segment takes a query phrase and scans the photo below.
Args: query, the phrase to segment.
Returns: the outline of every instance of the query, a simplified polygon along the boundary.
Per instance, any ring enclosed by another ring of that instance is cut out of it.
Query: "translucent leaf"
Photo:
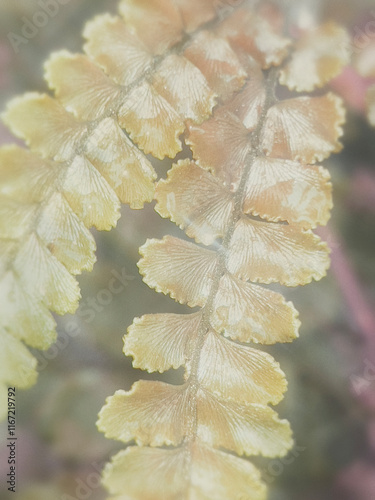
[[[98,66],[95,65],[88,57],[81,54],[73,54],[66,51],[62,51],[53,54],[45,65],[45,77],[50,87],[55,90],[56,96],[68,111],[73,112],[80,120],[94,120],[101,117],[110,111],[121,96],[121,87],[116,84],[107,77]]]
[[[280,84],[287,85],[290,90],[295,90],[299,92],[306,91],[311,91],[316,87],[321,87],[339,74],[344,66],[349,63],[349,47],[350,41],[346,31],[335,23],[331,22],[323,25],[312,31],[308,31],[296,44],[295,48],[290,60],[285,67],[281,70],[280,79]]]
[[[233,498],[248,500],[266,500],[266,494],[265,485],[261,482],[259,471],[249,462],[226,453],[204,446],[199,443],[195,443],[190,446],[185,446],[175,449],[146,448],[142,447],[131,447],[117,454],[105,468],[103,482],[113,496],[110,500],[127,500],[131,498],[135,500],[174,500],[182,498],[189,500],[226,500]],[[186,475],[186,465],[190,464],[190,476]],[[149,474],[143,474],[146,469]]]
[[[103,176],[114,190],[121,201],[129,204],[132,209],[139,209],[143,207],[145,202],[151,202],[154,196],[154,181],[156,174],[151,164],[142,152],[132,143],[113,119],[107,118],[100,123],[90,136],[86,148],[86,155],[91,162]]]
[[[140,318],[135,318],[133,323],[128,329],[128,334],[124,336],[124,353],[134,357],[133,366],[151,372],[159,371],[163,372],[171,368],[178,368],[186,363],[187,359],[189,359],[196,340],[196,336],[201,320],[201,312],[185,315],[177,314],[151,314],[143,316]]]
[[[55,330],[56,324],[51,314],[45,305],[35,297],[35,294],[29,294],[16,277],[12,271],[8,271],[2,277],[0,283],[0,302],[2,306],[2,313],[0,316],[0,329],[5,329],[17,338],[25,341],[29,346],[43,350],[49,348],[56,338],[56,334]]]
[[[164,59],[154,77],[153,82],[153,86],[158,93],[165,98],[180,115],[183,120],[190,119],[195,122],[200,123],[209,117],[214,106],[216,94],[210,89],[205,78],[198,68],[187,59],[172,53]]]
[[[201,25],[210,21],[215,17],[216,13],[217,4],[216,0],[206,0],[203,2],[200,0],[172,0],[172,2],[176,7],[180,14],[185,31],[189,33],[195,30]]]
[[[250,134],[239,119],[233,114],[224,109],[219,108],[214,114],[213,118],[198,126],[194,125],[189,125],[189,135],[186,141],[191,147],[194,158],[200,167],[210,170],[227,186],[231,189],[235,190],[238,186],[246,159],[250,151]]]
[[[198,390],[197,416],[198,424],[198,437],[207,444],[233,451],[240,455],[261,455],[268,457],[284,456],[293,444],[289,423],[285,420],[278,419],[276,412],[266,406],[254,404],[244,405],[231,401],[219,400],[207,391]]]
[[[130,136],[147,154],[151,153],[157,158],[162,159],[166,156],[173,158],[182,148],[180,140],[178,138],[183,132],[185,127],[180,117],[167,101],[157,93],[153,87],[144,81],[140,86],[136,88],[125,98],[124,103],[119,112],[119,124],[126,129]]]
[[[78,305],[80,294],[77,282],[69,273],[66,269],[45,247],[36,235],[33,232],[21,247],[14,262],[14,269],[20,277],[20,281],[28,292],[43,300],[48,307],[59,314],[74,313]]]
[[[161,240],[149,240],[140,248],[140,252],[143,257],[138,264],[141,273],[144,277],[144,281],[152,288],[165,294],[169,293],[171,297],[182,303],[186,303],[191,307],[204,305],[210,290],[217,264],[217,254],[193,244],[167,235]]]
[[[153,53],[159,55],[165,52],[169,48],[180,41],[183,35],[183,28],[181,16],[177,8],[171,0],[123,0],[119,6],[120,12],[124,18],[127,24],[133,27],[140,38]]]
[[[272,65],[279,65],[287,55],[290,42],[287,38],[283,37],[276,32],[268,21],[262,17],[256,15],[244,8],[240,8],[224,21],[220,27],[219,34],[224,37],[228,38],[232,45],[246,51],[249,54],[265,68],[269,68]]]
[[[241,88],[247,75],[238,58],[233,50],[227,40],[218,36],[211,32],[203,30],[194,38],[185,50],[184,55],[203,73],[212,89],[224,100]]]
[[[277,404],[281,400],[286,389],[286,382],[285,377],[278,364],[269,354],[233,342],[210,330],[207,336],[200,357],[198,380],[204,387],[226,399],[247,403]]]
[[[257,221],[243,217],[237,224],[230,245],[227,261],[227,267],[229,271],[242,279],[265,283],[277,282],[289,286],[295,286],[307,284],[313,279],[318,280],[324,276],[329,265],[328,246],[321,242],[320,238],[309,231],[304,231],[297,227],[273,223]]]
[[[28,232],[30,226],[37,216],[37,210],[38,206],[34,204],[27,204],[16,201],[13,200],[0,194],[0,238],[15,239],[21,238],[24,234]]]
[[[156,191],[157,206],[156,211],[163,217],[168,217],[186,231],[187,235],[207,245],[212,244],[216,239],[224,234],[232,212],[234,203],[230,192],[214,177],[189,160],[179,161],[168,173],[168,179],[159,181]]]
[[[138,445],[150,444],[151,446],[170,445],[176,445],[180,443],[187,431],[187,422],[189,418],[190,392],[186,390],[185,386],[174,386],[169,384],[141,380],[135,383],[130,392],[118,391],[111,397],[107,398],[106,404],[99,413],[98,427],[100,431],[104,432],[107,438],[116,439],[125,442],[135,439]]]
[[[248,130],[254,130],[257,126],[262,113],[266,97],[266,90],[263,73],[259,65],[253,62],[248,64],[249,79],[243,88],[237,93],[233,97],[225,106],[225,109],[235,114],[243,123]]]
[[[30,147],[32,151],[36,151],[44,157],[54,158],[59,161],[69,160],[74,155],[76,150],[85,137],[87,132],[87,128],[84,124],[77,121],[72,114],[68,113],[57,101],[45,94],[29,93],[23,96],[13,99],[8,105],[7,111],[3,114],[3,120],[15,135],[25,140]]]
[[[313,163],[327,158],[331,153],[340,151],[343,147],[338,140],[343,131],[341,127],[344,122],[345,113],[341,99],[329,93],[321,97],[301,97],[283,101],[270,108],[262,136],[262,147],[267,154],[274,157],[299,161],[307,163]]]
[[[115,82],[126,87],[130,86],[151,69],[153,63],[153,59],[151,53],[142,42],[129,28],[120,18],[107,14],[98,16],[86,24],[84,31],[84,36],[88,41],[84,47],[85,52],[97,62]]]
[[[96,249],[95,242],[91,234],[84,225],[74,213],[64,198],[60,193],[56,193],[44,207],[39,219],[37,227],[37,233],[51,252],[68,270],[71,274],[78,274],[83,270],[91,271],[96,260],[94,253]]]
[[[198,373],[198,380],[205,388],[226,398],[249,403],[278,403],[286,389],[286,384],[284,375],[277,364],[270,355],[254,349],[227,340],[213,331],[209,331],[206,335],[206,339],[201,352]],[[162,372],[171,368],[177,369],[181,366],[186,366],[189,370],[191,357],[196,342],[201,319],[201,312],[187,315],[169,314],[146,315],[141,318],[136,318],[124,338],[124,354],[134,356],[133,366],[150,372],[157,371]]]
[[[76,156],[69,168],[64,179],[63,186],[63,192],[65,197],[74,211],[87,227],[95,226],[98,230],[108,230],[115,226],[120,216],[120,204],[116,195],[106,181],[88,160],[82,156]]]
[[[37,361],[27,348],[18,340],[1,328],[0,329],[0,342],[2,347],[0,351],[0,372],[1,388],[4,380],[9,385],[21,388],[27,388],[31,386],[36,382],[37,374],[36,368],[37,366]]]
[[[18,249],[17,246],[17,241],[13,240],[4,239],[0,238],[0,253],[1,257],[0,262],[0,277],[2,277],[9,269],[11,265],[13,259]]]
[[[44,200],[52,194],[58,181],[61,167],[52,162],[40,159],[40,156],[18,146],[14,145],[0,147],[0,174],[1,178],[0,193],[22,203],[38,203]]]
[[[225,335],[241,342],[254,342],[264,344],[273,344],[279,342],[290,342],[298,336],[298,330],[300,323],[297,318],[298,314],[291,302],[286,302],[282,295],[257,285],[243,282],[230,275],[224,275],[221,280],[220,287],[214,303],[214,311],[210,321],[217,331],[223,331]]]
[[[266,406],[253,404],[243,405],[236,402],[217,398],[206,390],[198,389],[196,397],[196,418],[194,406],[191,402],[193,397],[191,384],[176,386],[160,382],[140,381],[135,383],[130,392],[118,391],[109,399],[99,414],[98,428],[109,438],[113,438],[126,442],[136,439],[137,444],[154,446],[169,445],[178,445],[189,432],[191,419],[197,419],[197,436],[202,442],[215,447],[222,447],[240,454],[252,455],[261,453],[271,457],[285,454],[292,444],[290,427],[287,422],[278,419],[275,412]]]
[[[325,225],[329,218],[332,205],[331,185],[329,172],[322,167],[316,167],[309,165],[302,165],[298,162],[267,157],[259,157],[254,161],[249,174],[244,205],[244,211],[271,221],[287,221],[291,223],[296,223],[307,229],[316,227],[318,224]]]

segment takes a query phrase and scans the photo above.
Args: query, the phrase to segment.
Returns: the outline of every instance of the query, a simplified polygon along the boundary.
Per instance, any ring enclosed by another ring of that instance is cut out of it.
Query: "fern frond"
[[[218,23],[218,15],[213,2],[195,11],[184,3],[157,2],[124,2],[120,4],[121,17],[104,14],[89,22],[84,31],[86,54],[74,54],[64,51],[53,54],[45,65],[45,78],[55,95],[30,93],[12,100],[3,115],[3,120],[15,135],[25,141],[29,150],[9,145],[0,149],[0,287],[3,310],[0,321],[0,333],[4,347],[2,355],[7,362],[0,383],[27,387],[34,383],[36,376],[36,361],[23,344],[47,350],[55,338],[55,323],[51,311],[59,314],[72,313],[77,309],[80,293],[75,275],[91,270],[95,261],[95,243],[89,229],[93,226],[100,230],[108,230],[115,226],[120,215],[120,202],[138,210],[153,199],[156,174],[146,154],[151,153],[155,158],[173,157],[183,148],[179,136],[185,131],[187,119],[197,124],[207,119],[221,93],[235,92],[243,85],[247,74],[229,43],[223,41],[216,47],[214,35],[200,26],[206,22],[213,27]],[[200,35],[199,46],[191,43]],[[215,74],[220,66],[220,76]]]
[[[148,240],[141,248],[140,272],[149,286],[183,304],[201,309],[191,314],[151,314],[135,319],[124,338],[124,353],[134,357],[134,366],[152,372],[183,366],[186,371],[182,385],[140,381],[128,392],[120,391],[108,399],[99,416],[98,427],[108,437],[128,443],[134,440],[138,446],[119,453],[105,469],[104,480],[113,500],[138,499],[219,499],[238,498],[265,499],[266,491],[259,474],[249,463],[232,455],[262,455],[272,457],[285,455],[293,444],[289,422],[278,418],[269,405],[280,401],[286,388],[285,376],[274,359],[247,343],[269,344],[293,341],[298,335],[298,314],[290,302],[263,285],[276,282],[289,286],[302,285],[324,277],[329,262],[328,247],[311,230],[327,222],[332,204],[330,177],[323,167],[313,165],[340,150],[344,111],[340,99],[331,93],[315,96],[290,97],[280,101],[274,96],[277,81],[292,89],[309,90],[322,86],[341,70],[349,57],[345,48],[336,48],[336,44],[347,41],[347,35],[336,25],[324,26],[295,44],[278,33],[276,27],[245,4],[233,10],[229,16],[211,30],[231,48],[247,73],[243,87],[223,95],[212,117],[200,123],[189,122],[186,143],[191,147],[193,158],[177,162],[156,188],[157,211],[180,226],[195,243],[169,236],[159,240]],[[123,11],[144,28],[144,41],[147,46],[152,38],[163,48],[168,41],[143,17],[147,2],[123,1]],[[171,39],[177,38],[176,25],[167,27],[165,20],[177,6],[189,6],[182,0],[151,1],[157,20]],[[312,74],[300,78],[298,68],[302,57],[309,60]],[[208,11],[212,3],[201,2]]]

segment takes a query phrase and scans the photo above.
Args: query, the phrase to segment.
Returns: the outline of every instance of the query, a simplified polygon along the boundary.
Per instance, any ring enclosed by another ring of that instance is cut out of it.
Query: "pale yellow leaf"
[[[48,203],[44,206],[39,218],[36,231],[39,236],[53,255],[66,267],[71,274],[79,274],[83,270],[91,271],[96,260],[95,255],[96,245],[92,235],[73,211],[61,193],[56,192],[50,199]]]
[[[219,108],[214,114],[212,118],[200,125],[190,125],[188,137],[186,141],[193,151],[193,157],[201,167],[212,171],[217,178],[232,190],[237,190],[246,161],[251,149],[250,138],[250,134],[238,117],[225,109]]]
[[[91,21],[86,24],[83,35],[88,41],[84,46],[85,52],[97,62],[115,82],[126,87],[131,85],[143,76],[151,69],[153,62],[152,56],[150,52],[142,42],[120,18],[105,14],[96,17]]]
[[[38,205],[34,204],[29,204],[15,201],[8,197],[0,194],[0,238],[9,239],[19,239],[28,232],[31,225],[35,220],[37,216]]]
[[[216,102],[216,95],[210,88],[205,78],[199,69],[195,66],[186,58],[175,54],[171,54],[164,59],[153,78],[153,86],[158,93],[168,101],[171,105],[179,114],[183,120],[190,119],[197,123],[201,123],[209,117]]]
[[[248,62],[248,69],[249,77],[244,87],[237,93],[226,104],[224,108],[236,115],[248,130],[253,131],[257,126],[262,113],[266,97],[266,88],[263,73],[259,65],[254,62]]]
[[[331,153],[338,152],[343,148],[339,139],[343,132],[342,128],[345,118],[345,112],[341,98],[329,93],[321,97],[300,97],[282,101],[269,109],[261,140],[263,150],[272,157],[300,161],[306,163],[314,163],[328,157]]]
[[[195,36],[184,52],[184,54],[205,76],[211,88],[224,100],[241,88],[247,75],[237,56],[226,39],[220,37],[209,31],[203,30]]]
[[[245,280],[250,280],[254,282],[268,283],[277,282],[289,286],[295,286],[307,284],[313,279],[318,280],[324,276],[329,266],[329,251],[327,245],[309,230],[305,231],[297,227],[277,223],[257,221],[243,216],[237,224],[232,237],[227,258],[227,268],[233,274]]]
[[[220,35],[226,37],[234,47],[245,51],[261,64],[263,68],[268,68],[273,65],[279,65],[284,59],[287,56],[290,40],[277,33],[271,25],[265,18],[258,16],[246,8],[241,8],[236,11],[223,22],[218,31]]]
[[[124,99],[124,103],[119,111],[119,124],[126,129],[133,141],[137,143],[146,154],[152,153],[156,158],[162,159],[166,156],[174,158],[179,151],[181,151],[182,147],[179,137],[183,132],[185,127],[181,118],[178,114],[164,98],[158,94],[154,88],[145,81],[140,86],[131,91]]]
[[[14,386],[25,389],[30,387],[35,384],[37,377],[37,370],[36,372],[37,363],[36,359],[22,342],[11,335],[4,329],[0,327],[0,341],[1,345],[0,354],[0,375],[1,387],[5,381],[10,386]]]
[[[119,9],[127,24],[134,28],[139,37],[153,53],[159,55],[180,41],[183,35],[183,27],[181,15],[172,1],[168,0],[122,0],[119,5]]]
[[[168,217],[186,231],[187,235],[206,245],[210,245],[219,237],[223,236],[227,227],[234,206],[233,195],[224,187],[221,182],[208,172],[203,170],[190,160],[183,160],[174,165],[168,173],[168,179],[159,181],[156,191],[156,211],[163,217]]]
[[[267,406],[256,404],[245,405],[234,401],[221,399],[206,390],[199,388],[195,397],[192,395],[194,390],[191,384],[177,386],[160,382],[140,381],[135,383],[130,392],[118,391],[110,398],[99,414],[98,427],[109,438],[113,438],[127,443],[134,439],[139,446],[148,445],[155,446],[180,444],[189,432],[190,424],[196,413],[197,436],[201,441],[211,446],[224,448],[242,455],[252,455],[261,454],[271,457],[285,454],[293,443],[289,423],[278,419],[276,413]],[[196,401],[196,411],[191,400]]]
[[[140,318],[135,318],[133,323],[128,329],[128,333],[124,337],[124,354],[134,357],[133,366],[151,372],[159,371],[163,372],[171,368],[176,369],[185,364],[190,357],[195,343],[198,330],[201,320],[201,312],[185,315],[177,314],[151,314],[143,316]]]
[[[187,500],[226,500],[233,498],[244,500],[266,500],[266,487],[261,481],[259,471],[249,462],[224,452],[216,450],[196,442],[189,446],[185,446],[175,449],[166,449],[142,447],[130,447],[126,450],[119,452],[105,468],[103,478],[103,482],[113,496],[109,500],[175,500],[183,498]],[[186,475],[186,466],[191,463],[190,474]],[[144,474],[145,469],[148,473]]]
[[[332,189],[329,172],[321,166],[302,165],[298,162],[267,157],[257,157],[254,162],[248,177],[244,207],[244,211],[271,221],[287,221],[291,223],[296,223],[307,229],[314,228],[319,224],[325,225],[329,218],[332,205]]]
[[[63,193],[69,204],[77,215],[84,223],[88,227],[94,226],[100,230],[108,230],[115,226],[120,216],[120,203],[115,193],[104,178],[84,156],[76,156],[74,160],[69,167],[65,175],[62,188]]]
[[[73,54],[66,51],[61,51],[53,54],[45,64],[45,77],[49,85],[55,92],[56,96],[68,111],[73,113],[81,120],[88,120],[93,121],[111,112],[118,103],[121,96],[121,87],[108,78],[100,68],[91,60],[86,56],[81,54]]]
[[[228,340],[215,332],[211,331],[207,334],[201,353],[198,374],[198,380],[204,387],[226,399],[231,399],[238,402],[249,403],[276,404],[281,400],[286,389],[286,382],[285,377],[278,364],[269,354]]]
[[[111,397],[107,398],[106,404],[99,413],[98,427],[100,431],[104,432],[107,438],[116,439],[126,443],[134,439],[138,445],[149,445],[153,446],[170,445],[178,445],[186,435],[191,393],[185,386],[174,386],[166,383],[141,380],[135,383],[130,392],[118,391]]]
[[[138,266],[145,282],[151,287],[162,293],[168,294],[179,302],[188,304],[190,307],[203,306],[209,294],[217,263],[217,256],[216,252],[204,249],[192,243],[170,236],[166,236],[161,240],[149,240],[139,249],[143,258],[139,261]]]
[[[297,318],[298,314],[291,302],[286,302],[282,295],[260,286],[244,282],[229,275],[224,275],[221,280],[220,287],[214,303],[214,310],[211,321],[217,331],[222,331],[227,336],[242,342],[254,342],[264,344],[273,344],[279,342],[292,342],[298,335],[298,330],[300,323]]]
[[[196,0],[171,0],[171,3],[174,4],[180,15],[184,29],[188,34],[195,30],[200,26],[212,20],[215,16],[217,7],[218,7],[217,0]]]
[[[266,406],[255,404],[244,405],[233,401],[219,399],[208,392],[200,389],[197,395],[197,414],[198,428],[197,435],[204,442],[209,445],[233,451],[240,455],[261,455],[268,457],[284,456],[293,445],[290,426],[286,420],[280,420],[275,411]]]
[[[2,117],[7,126],[10,128],[15,135],[25,140],[32,150],[38,152],[44,157],[53,158],[58,161],[68,160],[73,156],[86,136],[87,132],[87,126],[83,123],[78,122],[75,118],[73,114],[68,113],[59,102],[46,94],[28,93],[21,97],[14,98],[8,105],[7,110]]]
[[[8,145],[0,147],[0,174],[1,178],[0,189],[1,193],[17,201],[24,203],[40,203],[52,194],[56,188],[59,178],[59,174],[61,170],[61,166],[53,162],[41,159],[39,155],[32,153],[28,150],[15,145]]]
[[[289,61],[282,70],[280,76],[280,83],[287,86],[291,90],[295,90],[299,92],[306,91],[310,92],[317,87],[322,87],[341,72],[344,66],[349,63],[350,55],[349,51],[350,47],[350,40],[346,31],[335,23],[330,22],[305,33],[296,43],[295,48]]]
[[[74,313],[78,306],[78,302],[80,295],[78,284],[72,276],[66,269],[49,251],[42,243],[34,232],[24,241],[14,261],[14,270],[20,277],[20,283],[22,283],[28,293],[43,301],[49,308],[59,314]]]
[[[0,281],[0,303],[2,307],[2,312],[0,316],[0,327],[12,334],[17,338],[25,341],[29,346],[44,350],[49,348],[56,338],[56,334],[55,330],[56,324],[52,315],[44,304],[36,298],[34,293],[28,293],[18,278],[15,276],[13,271],[8,271],[2,277]]]
[[[198,371],[198,381],[211,392],[216,393],[227,399],[232,399],[248,403],[271,403],[276,404],[281,400],[286,388],[285,378],[279,366],[269,354],[230,341],[212,331],[208,331],[200,332],[206,336],[200,355],[200,361]],[[162,372],[171,368],[187,367],[189,373],[192,355],[201,323],[201,312],[188,315],[166,314],[146,315],[141,318],[136,318],[124,338],[124,353],[134,357],[133,367],[152,371]]]
[[[154,196],[154,182],[156,174],[150,162],[146,157],[129,139],[123,132],[114,119],[110,118],[102,120],[89,137],[86,147],[86,156],[108,182],[119,198],[121,202],[129,204],[132,209],[139,209],[143,207],[145,202],[151,202]]]

